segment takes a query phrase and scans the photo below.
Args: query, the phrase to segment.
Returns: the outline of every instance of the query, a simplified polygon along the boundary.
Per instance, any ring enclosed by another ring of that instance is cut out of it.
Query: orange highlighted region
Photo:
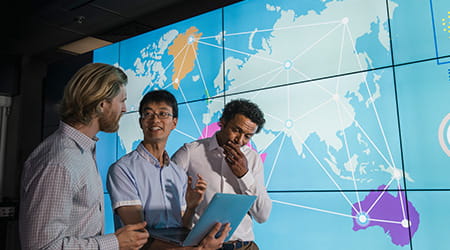
[[[172,80],[174,89],[178,89],[181,81],[185,76],[193,70],[197,54],[198,46],[198,41],[202,34],[203,33],[197,33],[198,29],[195,27],[191,27],[183,34],[178,35],[174,40],[172,45],[168,48],[168,54],[174,56],[174,64]]]

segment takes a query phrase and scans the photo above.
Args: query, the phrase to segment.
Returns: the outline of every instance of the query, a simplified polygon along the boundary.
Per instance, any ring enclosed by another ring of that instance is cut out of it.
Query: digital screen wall
[[[129,76],[127,108],[128,113],[122,118],[119,131],[114,134],[99,134],[98,162],[104,179],[109,165],[135,148],[142,138],[136,111],[141,97],[151,89],[165,89],[173,93],[180,104],[180,114],[177,128],[170,136],[167,149],[170,155],[183,144],[213,134],[225,103],[235,98],[247,98],[258,104],[264,112],[267,121],[263,130],[253,138],[251,145],[261,156],[264,162],[266,187],[273,202],[273,209],[268,222],[255,225],[256,240],[261,249],[419,249],[448,249],[450,244],[450,131],[450,6],[447,0],[338,0],[334,1],[318,0],[299,1],[247,0],[94,51],[94,61],[120,66]],[[113,232],[111,211],[108,211],[108,231]]]

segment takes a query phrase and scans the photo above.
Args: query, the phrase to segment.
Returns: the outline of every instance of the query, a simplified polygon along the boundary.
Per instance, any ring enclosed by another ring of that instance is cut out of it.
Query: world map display
[[[352,0],[266,1],[250,0],[234,4],[94,51],[94,61],[112,64],[122,68],[129,75],[127,112],[121,119],[119,132],[112,134],[100,133],[97,147],[98,163],[103,178],[112,163],[135,148],[143,138],[136,111],[143,95],[152,89],[166,89],[175,95],[179,103],[179,122],[168,141],[167,150],[171,155],[184,143],[213,135],[225,103],[238,98],[245,98],[257,103],[265,115],[266,123],[261,132],[253,137],[250,146],[261,155],[264,163],[265,184],[273,203],[272,214],[266,223],[255,225],[256,242],[262,249],[447,249],[450,244],[450,215],[450,97],[450,7],[444,0],[416,1]],[[111,211],[107,211],[107,231],[113,232]],[[110,203],[105,189],[105,202]]]

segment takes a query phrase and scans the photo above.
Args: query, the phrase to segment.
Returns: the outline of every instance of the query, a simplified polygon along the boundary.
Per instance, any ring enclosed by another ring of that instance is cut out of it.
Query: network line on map
[[[361,123],[354,119],[353,123],[360,131],[386,163],[392,170],[392,177],[376,199],[365,212],[361,206],[361,200],[355,175],[356,167],[352,168],[351,174],[357,202],[353,203],[327,168],[316,155],[312,149],[306,144],[305,139],[294,130],[289,132],[301,142],[304,149],[310,153],[317,165],[335,186],[343,198],[356,213],[356,216],[292,203],[275,200],[273,202],[289,206],[297,207],[340,216],[352,218],[364,225],[371,221],[408,225],[405,206],[402,195],[400,181],[402,174],[396,167],[394,159],[374,99],[374,94],[370,88],[367,79],[363,77],[364,79],[363,85],[369,97],[369,102],[377,122],[378,128],[382,135],[384,146],[387,150],[389,156],[386,156],[374,141]],[[208,39],[217,38],[216,36],[203,37],[197,40],[188,40],[183,48],[165,68],[168,69],[178,57],[182,57],[182,66],[189,49],[195,52],[195,64],[198,69],[205,93],[210,97],[203,72],[202,65],[198,57],[198,53],[192,47],[195,42],[203,46],[207,46],[267,62],[275,65],[271,70],[254,76],[237,86],[231,85],[228,90],[237,91],[241,88],[268,77],[267,81],[259,86],[262,88],[270,86],[285,73],[286,82],[290,81],[290,71],[295,73],[300,77],[310,81],[314,79],[296,66],[296,62],[316,46],[335,32],[341,31],[339,58],[336,67],[336,74],[342,74],[343,52],[345,38],[349,39],[356,63],[361,71],[365,70],[356,52],[355,43],[348,24],[350,20],[345,17],[340,20],[304,25],[296,25],[274,29],[266,29],[223,34],[224,40],[228,37],[249,35],[262,32],[289,31],[323,25],[333,25],[328,32],[319,37],[315,42],[289,59],[281,60],[276,60],[272,58],[250,53],[233,48],[222,46],[207,42]],[[288,118],[286,119],[275,114],[266,113],[267,117],[283,124],[285,128],[277,133],[267,144],[260,148],[259,153],[264,153],[281,135],[281,142],[278,147],[266,181],[266,187],[269,187],[273,175],[276,170],[278,160],[288,134],[288,130],[292,129],[293,125],[303,119],[307,119],[309,115],[315,113],[323,107],[334,104],[339,118],[345,152],[349,162],[352,155],[342,118],[344,116],[353,117],[351,113],[341,101],[340,95],[337,91],[340,87],[340,77],[335,82],[336,92],[317,83],[317,87],[322,89],[330,98],[320,103],[304,113],[296,117],[291,117],[291,99],[288,92],[286,98],[288,103],[287,108]],[[395,180],[397,184],[403,217],[403,221],[393,221],[370,217],[371,212]],[[202,134],[199,124],[183,91],[183,87],[180,83],[179,89],[186,104],[190,117],[194,122],[197,133]],[[175,130],[179,133],[193,139],[199,138],[183,131]],[[252,98],[258,97],[261,93],[256,90]],[[172,86],[174,82],[166,86]]]

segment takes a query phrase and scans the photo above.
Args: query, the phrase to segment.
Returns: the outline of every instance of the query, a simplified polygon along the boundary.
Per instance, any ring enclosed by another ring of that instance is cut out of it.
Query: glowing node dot
[[[363,214],[361,214],[360,216],[359,214],[358,220],[362,223],[366,223],[367,221],[367,216]]]
[[[399,169],[395,169],[393,172],[393,177],[397,180],[399,180],[402,176],[402,174],[400,170]]]
[[[192,44],[195,40],[196,39],[192,36],[189,36],[188,39],[188,44]]]
[[[289,60],[288,60],[284,62],[284,67],[287,71],[288,70],[292,67],[292,62]]]
[[[288,128],[292,128],[293,126],[293,121],[292,120],[288,120],[285,122],[285,126]]]
[[[370,221],[370,217],[364,212],[362,212],[358,214],[356,218],[356,221],[359,225],[364,227],[368,225]]]
[[[179,79],[177,77],[174,81],[175,83],[179,83]]]
[[[348,16],[347,18],[346,16],[345,18],[343,18],[341,22],[343,23],[341,24],[348,24],[349,20]]]
[[[332,98],[334,101],[339,101],[340,98],[338,94],[334,94]]]
[[[410,226],[410,221],[406,219],[403,219],[401,222],[402,227],[407,228]]]

